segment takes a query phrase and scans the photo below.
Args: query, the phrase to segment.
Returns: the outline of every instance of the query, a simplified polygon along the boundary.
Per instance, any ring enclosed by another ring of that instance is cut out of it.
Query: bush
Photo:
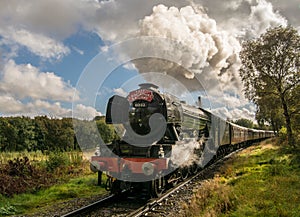
[[[53,181],[52,174],[31,164],[30,160],[26,157],[22,158],[16,158],[13,160],[9,160],[7,164],[2,164],[0,167],[0,195],[10,196],[21,193],[27,192],[31,192],[36,191],[43,187],[46,187],[51,185]]]
[[[48,160],[46,162],[46,166],[47,170],[52,172],[56,169],[60,167],[64,167],[69,165],[70,164],[70,160],[68,156],[65,153],[61,152],[51,152],[49,155]]]
[[[286,127],[282,127],[279,131],[278,135],[279,137],[279,138],[278,142],[281,143],[287,141],[287,128]]]

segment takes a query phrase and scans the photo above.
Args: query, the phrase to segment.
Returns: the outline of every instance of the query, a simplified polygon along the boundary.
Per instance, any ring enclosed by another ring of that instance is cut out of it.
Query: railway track
[[[100,199],[100,200],[86,206],[82,207],[78,209],[63,215],[60,217],[70,217],[83,216],[81,215],[92,211],[93,210],[98,208],[115,199],[117,199],[116,196],[117,195],[108,195],[107,197]]]
[[[144,197],[133,197],[128,193],[130,192],[123,191],[123,192],[117,195],[112,194],[93,203],[70,212],[63,215],[61,216],[64,217],[71,217],[94,216],[110,216],[117,215],[119,216],[125,213],[129,213],[137,209],[141,206],[147,203],[148,198]]]
[[[237,152],[243,149],[243,147],[229,154],[224,157],[217,160],[213,163],[196,174],[180,183],[180,184],[164,193],[161,197],[153,199],[149,199],[146,194],[146,192],[127,192],[125,191],[118,195],[110,195],[94,203],[68,213],[61,216],[64,217],[91,216],[116,216],[120,217],[124,216],[128,217],[151,216],[167,216],[166,210],[166,206],[174,208],[174,206],[172,207],[174,198],[176,199],[177,195],[182,194],[182,191],[188,194],[192,195],[193,190],[189,189],[194,184],[213,177],[214,173],[218,167],[224,161]]]

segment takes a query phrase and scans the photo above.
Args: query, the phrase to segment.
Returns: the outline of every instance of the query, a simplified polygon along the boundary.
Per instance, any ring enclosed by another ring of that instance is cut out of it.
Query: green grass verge
[[[204,184],[202,188],[194,195],[191,204],[185,204],[185,216],[218,216],[227,217],[232,216],[236,217],[245,216],[268,216],[273,217],[277,216],[296,217],[300,217],[300,163],[299,150],[294,150],[282,148],[269,143],[270,141],[249,148],[228,161],[221,169],[219,174],[212,180]],[[273,139],[270,143],[274,143]]]
[[[72,179],[65,184],[61,184],[55,185],[47,189],[41,190],[33,194],[26,193],[13,196],[15,197],[9,198],[0,195],[0,216],[6,216],[20,214],[27,214],[31,213],[36,212],[38,208],[41,208],[46,206],[50,206],[58,202],[64,201],[75,198],[80,197],[80,198],[107,193],[103,186],[97,186],[97,174],[94,174],[83,177],[77,178]]]

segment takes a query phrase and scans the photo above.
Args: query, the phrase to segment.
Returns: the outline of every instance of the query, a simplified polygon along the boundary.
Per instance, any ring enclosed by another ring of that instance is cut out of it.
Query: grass
[[[15,158],[21,158],[25,156],[29,158],[31,162],[38,162],[45,161],[48,159],[47,155],[43,154],[41,151],[30,152],[24,151],[22,152],[0,152],[0,163],[4,164],[8,162],[9,160],[13,160]]]
[[[190,204],[183,204],[184,216],[217,216],[221,213],[226,212],[231,209],[234,205],[234,196],[230,187],[229,187],[224,184],[222,184],[216,179],[210,180],[203,183],[201,190],[198,190],[193,196],[191,200]]]
[[[41,151],[34,151],[30,152],[26,151],[21,151],[23,152],[0,152],[0,163],[3,164],[7,163],[10,160],[14,160],[12,159],[19,158],[28,157],[31,162],[33,162],[38,163],[47,161],[52,152],[46,154]],[[68,158],[70,163],[73,164],[77,164],[75,163],[81,162],[84,157],[82,152],[78,151],[73,151],[71,152],[59,152],[61,153],[67,158]]]
[[[220,216],[224,217],[231,216],[237,217],[244,216],[268,216],[272,217],[277,216],[296,217],[300,216],[300,165],[299,150],[294,152],[289,149],[283,148],[276,146],[274,140],[269,140],[258,145],[250,147],[228,161],[220,170],[214,179],[207,182],[194,195],[191,204],[185,204],[185,216]],[[205,194],[205,199],[200,196]]]
[[[64,184],[55,185],[47,189],[41,190],[33,194],[26,193],[17,195],[11,198],[8,198],[0,195],[0,216],[6,216],[18,214],[27,214],[32,213],[37,211],[37,209],[42,208],[46,206],[50,206],[58,202],[67,200],[79,197],[81,198],[85,197],[89,197],[95,195],[105,194],[106,190],[101,186],[97,186],[97,174],[93,174],[84,177],[76,178],[72,179],[68,182]]]

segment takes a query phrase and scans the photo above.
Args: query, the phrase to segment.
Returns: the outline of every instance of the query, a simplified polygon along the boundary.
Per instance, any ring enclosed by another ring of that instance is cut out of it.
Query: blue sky
[[[104,44],[100,37],[95,33],[83,31],[79,31],[64,40],[63,41],[64,45],[70,48],[71,52],[60,60],[50,61],[41,59],[41,57],[31,52],[24,46],[18,49],[18,53],[14,60],[16,64],[27,64],[29,63],[34,66],[37,67],[43,71],[55,72],[59,76],[63,77],[64,81],[70,81],[71,85],[75,86],[81,73],[86,66],[100,51],[100,49]]]
[[[47,115],[58,117],[72,117],[72,103],[76,111],[75,116],[88,119],[105,113],[105,107],[108,97],[114,94],[125,94],[142,81],[164,84],[162,88],[182,97],[187,95],[179,92],[177,83],[183,84],[193,96],[202,93],[205,104],[215,113],[225,118],[235,119],[240,117],[255,119],[255,106],[246,100],[242,93],[242,84],[238,74],[239,60],[238,56],[242,41],[260,36],[268,27],[291,24],[299,30],[299,1],[293,0],[288,2],[271,0],[248,1],[244,0],[215,1],[197,0],[192,1],[162,0],[110,0],[106,1],[86,0],[63,0],[28,1],[22,0],[2,0],[0,6],[0,116],[12,116],[24,115],[28,116]],[[84,70],[89,70],[89,63],[98,59],[100,54],[107,54],[115,52],[96,67],[104,69],[113,58],[117,67],[112,70],[102,86],[96,83],[97,78],[91,80],[87,86],[94,85],[96,99],[87,100],[84,93],[77,85],[84,76]],[[164,47],[166,43],[158,43],[149,48],[157,57],[170,56],[176,65],[158,61],[134,61],[134,57],[142,56],[149,52],[143,44],[139,43],[126,47],[126,41],[148,36],[175,41],[176,47]],[[165,77],[148,74],[152,71],[160,71]],[[194,84],[200,79],[205,91]],[[187,70],[178,70],[177,63]],[[133,59],[128,63],[123,63],[124,59]]]

